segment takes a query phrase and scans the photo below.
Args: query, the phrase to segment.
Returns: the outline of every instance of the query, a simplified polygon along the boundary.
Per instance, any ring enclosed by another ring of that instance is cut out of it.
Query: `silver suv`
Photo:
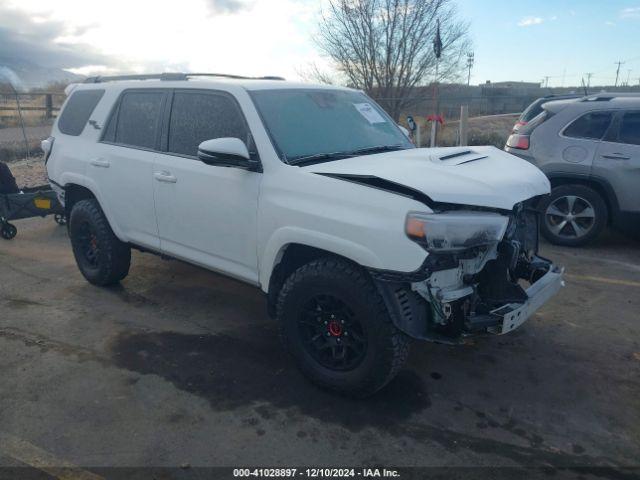
[[[542,203],[543,214],[540,231],[552,243],[569,246],[584,245],[598,236],[608,224],[633,234],[640,232],[640,94],[617,94],[607,93],[576,99],[553,101],[544,104],[542,112],[526,124],[516,126],[505,147],[506,151],[527,160],[541,168],[551,181],[553,193]]]

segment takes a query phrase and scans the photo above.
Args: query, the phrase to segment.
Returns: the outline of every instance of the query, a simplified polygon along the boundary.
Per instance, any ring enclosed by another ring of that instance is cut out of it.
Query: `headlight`
[[[423,246],[428,250],[434,252],[444,252],[459,251],[475,247],[489,245],[497,243],[501,240],[505,233],[509,220],[507,216],[487,212],[453,211],[452,212],[427,214],[423,213],[409,213],[406,220],[405,229],[407,236]]]

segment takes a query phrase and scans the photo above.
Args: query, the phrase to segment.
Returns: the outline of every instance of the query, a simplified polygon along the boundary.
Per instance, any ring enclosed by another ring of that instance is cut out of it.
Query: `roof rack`
[[[187,80],[191,77],[205,77],[205,76],[245,80],[273,80],[284,81],[284,77],[273,76],[253,77],[249,77],[230,74],[212,73],[189,73],[167,72],[156,74],[139,74],[127,75],[105,76],[93,76],[85,79],[83,83],[101,83],[113,81],[134,80],[150,80],[173,81]]]

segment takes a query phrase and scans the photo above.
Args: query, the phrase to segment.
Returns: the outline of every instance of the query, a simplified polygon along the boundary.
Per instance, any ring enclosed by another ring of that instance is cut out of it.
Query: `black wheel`
[[[69,230],[73,251],[78,267],[85,278],[94,285],[103,286],[114,284],[125,278],[129,271],[131,255],[130,247],[117,238],[110,227],[106,218],[96,200],[81,200],[73,206],[70,216]]]
[[[67,219],[65,215],[61,214],[55,214],[54,216],[54,220],[57,224],[62,226],[67,224]]]
[[[393,325],[384,302],[368,274],[358,266],[337,258],[325,257],[302,266],[287,279],[278,297],[277,312],[286,346],[305,375],[318,385],[353,396],[361,397],[371,395],[386,385],[398,372],[405,362],[408,355],[408,337]]]
[[[581,246],[587,244],[598,236],[607,225],[608,211],[603,199],[597,192],[588,187],[580,185],[563,185],[553,189],[550,195],[542,205],[542,211],[541,232],[547,240],[556,245],[571,246]]]
[[[3,223],[0,229],[0,234],[4,239],[9,240],[14,239],[17,234],[17,229],[13,224],[9,223]]]

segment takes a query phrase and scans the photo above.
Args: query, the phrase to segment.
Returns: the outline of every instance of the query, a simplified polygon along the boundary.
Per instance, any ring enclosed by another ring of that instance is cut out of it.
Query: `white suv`
[[[223,75],[166,74],[92,79],[73,87],[49,139],[43,142],[49,177],[67,211],[72,248],[80,271],[90,283],[103,286],[126,278],[133,248],[187,261],[255,285],[267,294],[269,313],[279,319],[285,342],[303,372],[319,385],[360,397],[377,391],[393,378],[407,357],[409,338],[455,344],[474,334],[504,334],[516,328],[562,287],[562,272],[538,254],[538,217],[535,203],[550,190],[548,179],[537,167],[493,147],[416,149],[389,116],[362,92],[344,88],[290,83],[275,79],[246,79]]]

